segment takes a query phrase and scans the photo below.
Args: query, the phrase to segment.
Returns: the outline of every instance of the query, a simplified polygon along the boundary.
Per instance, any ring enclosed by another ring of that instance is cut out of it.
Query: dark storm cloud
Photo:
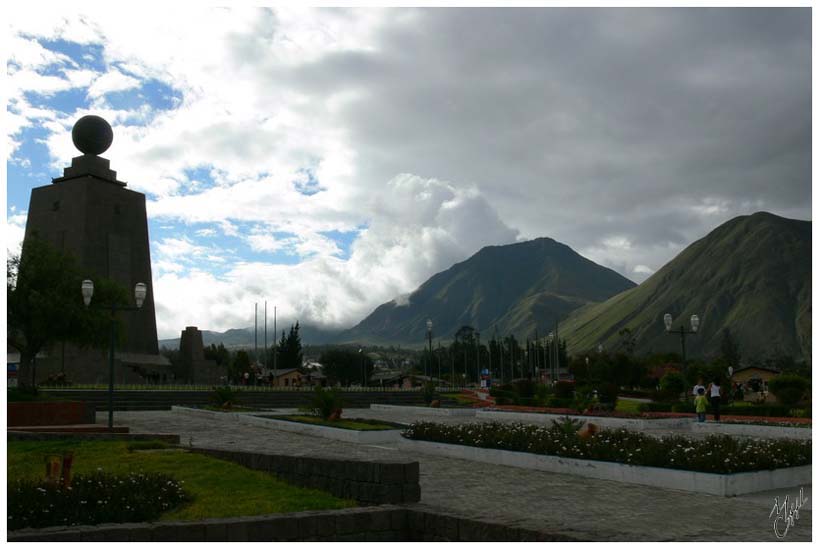
[[[342,110],[343,123],[359,156],[362,182],[376,188],[398,173],[407,172],[479,187],[506,222],[529,237],[549,235],[580,249],[611,250],[609,263],[633,278],[642,279],[631,270],[640,263],[656,269],[685,245],[731,217],[763,209],[790,216],[810,218],[811,128],[811,12],[807,9],[431,9],[406,12],[382,29],[374,51],[331,54],[282,77],[302,92],[321,97],[350,89],[362,95]],[[620,236],[631,242],[631,251],[619,252],[604,242]]]

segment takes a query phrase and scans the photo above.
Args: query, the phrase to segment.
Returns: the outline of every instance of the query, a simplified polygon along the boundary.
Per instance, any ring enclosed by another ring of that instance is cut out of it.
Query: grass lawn
[[[7,445],[7,479],[43,479],[45,472],[44,460],[47,455],[74,451],[73,474],[90,473],[100,468],[106,472],[118,474],[160,472],[184,482],[184,488],[193,496],[193,502],[179,509],[166,512],[159,520],[189,520],[327,509],[338,509],[356,506],[354,501],[340,499],[322,491],[297,487],[284,483],[268,473],[251,470],[233,463],[194,453],[178,448],[153,450],[144,452],[129,452],[126,441],[9,441]]]
[[[213,405],[208,405],[201,407],[204,410],[212,411],[217,412],[236,413],[241,412],[268,412],[268,409],[257,408],[249,407],[244,407],[240,405],[235,405],[230,408],[226,408],[220,407]]]
[[[471,406],[476,400],[460,393],[443,393],[442,396],[443,397],[455,400],[459,405]]]
[[[640,414],[639,407],[641,402],[637,401],[629,400],[623,398],[619,398],[616,403],[616,411],[621,412],[627,413]]]
[[[318,425],[336,428],[365,431],[374,431],[404,429],[404,425],[381,421],[366,419],[342,419],[333,421],[325,420],[317,416],[299,415],[289,415],[287,416],[266,416],[266,418]]]

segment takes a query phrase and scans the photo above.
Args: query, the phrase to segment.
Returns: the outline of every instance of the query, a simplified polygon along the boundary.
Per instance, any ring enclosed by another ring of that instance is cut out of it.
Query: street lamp
[[[668,313],[666,313],[663,318],[667,334],[680,334],[682,355],[682,361],[685,365],[686,360],[685,341],[687,334],[696,334],[698,330],[700,321],[698,315],[691,315],[690,320],[691,330],[686,330],[682,324],[679,329],[673,330],[672,327],[673,322],[672,315]]]
[[[100,304],[99,307],[110,310],[111,317],[110,332],[109,365],[108,411],[108,425],[109,431],[113,431],[113,399],[114,377],[114,354],[116,339],[116,313],[119,311],[136,311],[141,309],[147,294],[147,286],[142,282],[135,284],[134,293],[136,307],[120,305],[113,302],[110,304]],[[82,281],[81,286],[81,291],[85,306],[89,308],[94,291],[94,285],[92,280],[87,279]]]
[[[477,345],[476,356],[476,377],[477,375],[476,383],[479,388],[481,384],[480,361],[480,332],[476,330],[476,341]]]
[[[365,380],[366,376],[365,372],[363,359],[362,352],[362,348],[359,348],[358,351],[359,357],[360,367],[362,371],[362,388],[364,388],[366,383]]]
[[[427,362],[429,366],[429,373],[431,379],[432,377],[432,370],[433,372],[432,363],[432,331],[433,323],[431,319],[428,319],[426,323],[427,328],[428,344],[428,360]]]

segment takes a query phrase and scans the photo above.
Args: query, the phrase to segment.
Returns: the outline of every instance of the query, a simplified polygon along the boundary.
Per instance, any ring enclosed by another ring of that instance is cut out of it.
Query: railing
[[[216,385],[178,384],[118,384],[114,386],[116,391],[213,391],[215,387],[225,387]],[[276,386],[262,385],[256,386],[230,385],[229,388],[234,391],[263,392],[314,392],[314,386]],[[344,392],[420,392],[422,387],[408,388],[403,388],[372,386],[362,387],[351,386],[353,387],[336,387],[332,388]],[[87,390],[108,390],[108,384],[102,383],[98,384],[73,384],[69,386],[45,385],[38,385],[39,390],[58,391]],[[459,392],[466,388],[454,386],[448,387],[436,387],[438,393]]]

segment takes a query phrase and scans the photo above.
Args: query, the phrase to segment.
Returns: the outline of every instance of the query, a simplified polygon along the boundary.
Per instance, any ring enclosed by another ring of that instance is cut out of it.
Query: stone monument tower
[[[72,165],[64,169],[63,177],[53,178],[52,184],[32,189],[25,235],[26,240],[34,233],[60,250],[73,255],[85,278],[105,277],[118,283],[128,290],[131,297],[136,283],[144,282],[149,288],[141,310],[120,314],[120,319],[125,329],[125,340],[119,345],[115,357],[115,381],[119,383],[158,380],[171,373],[169,361],[158,353],[158,347],[145,195],[127,189],[125,183],[117,179],[116,172],[109,168],[109,161],[99,156],[108,149],[113,140],[113,132],[109,124],[100,117],[89,115],[79,119],[73,127],[72,136],[74,144],[83,154],[72,159]],[[48,375],[64,370],[67,379],[76,382],[102,382],[108,379],[107,351],[101,350],[80,350],[65,344],[49,351],[47,360],[38,360],[37,378],[42,382]]]
[[[219,383],[223,369],[217,366],[216,361],[205,359],[202,333],[194,326],[188,326],[181,333],[179,348],[180,354],[180,370],[177,374],[177,381],[186,381],[190,383],[203,384]]]

